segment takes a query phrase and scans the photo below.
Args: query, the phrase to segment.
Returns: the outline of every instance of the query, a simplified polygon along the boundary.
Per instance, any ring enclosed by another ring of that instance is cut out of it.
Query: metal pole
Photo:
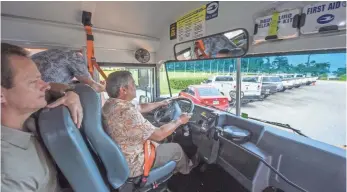
[[[195,78],[195,64],[196,64],[195,62],[193,66],[194,68],[194,74],[193,72]]]
[[[241,114],[241,109],[240,111],[241,105],[241,58],[237,58],[236,69],[237,69],[236,78],[236,84],[237,82],[236,87],[236,116],[240,116]]]
[[[225,59],[223,62],[223,75],[225,75]]]
[[[211,70],[212,68],[212,64],[210,59],[209,63],[210,61],[210,74],[212,74]]]
[[[247,75],[249,72],[249,59],[248,57],[247,68]]]
[[[176,70],[175,69],[176,63],[174,63],[174,77],[176,77]]]
[[[187,72],[186,71],[187,63],[185,61],[185,69],[184,74],[186,77]]]

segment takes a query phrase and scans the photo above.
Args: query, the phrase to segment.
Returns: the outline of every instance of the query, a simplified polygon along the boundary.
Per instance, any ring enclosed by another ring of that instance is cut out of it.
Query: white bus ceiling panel
[[[86,45],[85,32],[83,26],[79,26],[73,27],[56,24],[50,24],[46,22],[37,22],[30,20],[9,18],[7,17],[2,17],[1,23],[2,29],[2,40],[11,40],[19,42],[26,42],[34,44],[38,44],[65,45],[72,47],[78,48]],[[113,49],[136,50],[139,48],[145,48],[151,52],[155,52],[159,45],[158,41],[149,40],[145,39],[132,37],[128,37],[124,35],[118,35],[110,33],[93,32],[95,39],[94,46],[107,49]]]
[[[12,1],[8,1],[4,2],[1,2],[1,14],[8,14],[33,18],[51,20],[68,23],[75,24],[81,24],[81,15],[77,15],[79,13],[81,14],[81,9],[85,7],[90,11],[94,11],[93,10],[95,6],[95,2],[84,2],[80,1],[62,2],[46,1],[34,2]]]
[[[162,31],[167,29],[171,19],[178,17],[188,11],[204,3],[205,2],[158,2],[138,1],[134,2],[116,1],[109,2],[101,1],[85,1],[69,2],[63,1],[65,2],[2,2],[2,14],[8,14],[33,18],[51,20],[61,22],[76,24],[81,24],[81,19],[82,9],[92,13],[92,23],[94,27],[130,33],[155,38],[159,40]]]
[[[114,50],[100,49],[96,48],[95,51],[95,56],[98,62],[117,63],[141,63],[135,59],[135,51],[129,50]],[[157,55],[154,52],[150,52],[150,60],[146,63],[144,65],[148,64],[152,64],[155,63],[156,59],[155,55]]]

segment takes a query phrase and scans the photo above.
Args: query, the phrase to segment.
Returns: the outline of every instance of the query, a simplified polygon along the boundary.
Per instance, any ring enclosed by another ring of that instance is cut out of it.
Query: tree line
[[[270,74],[281,73],[287,73],[305,74],[305,75],[309,74],[313,76],[326,77],[331,73],[339,77],[346,77],[346,67],[342,68],[339,68],[335,71],[330,71],[331,66],[330,62],[317,62],[314,60],[310,60],[310,55],[308,55],[307,61],[297,64],[290,64],[286,56],[275,56],[271,63],[270,57],[261,57],[241,58],[241,71],[251,73],[266,73]],[[218,59],[214,60],[203,60],[197,61],[177,62],[169,63],[167,67],[169,71],[203,72],[234,72],[236,69],[236,59]]]

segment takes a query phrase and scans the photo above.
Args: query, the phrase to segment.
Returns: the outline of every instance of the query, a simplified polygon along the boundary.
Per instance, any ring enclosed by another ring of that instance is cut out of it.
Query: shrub
[[[170,85],[172,89],[184,89],[188,87],[189,85],[193,85],[200,84],[204,81],[208,79],[207,78],[203,78],[199,77],[201,78],[190,78],[186,79],[180,78],[170,78]]]

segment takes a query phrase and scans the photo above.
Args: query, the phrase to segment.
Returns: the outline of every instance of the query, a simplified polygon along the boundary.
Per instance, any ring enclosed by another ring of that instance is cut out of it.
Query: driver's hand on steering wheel
[[[171,103],[172,99],[171,97],[170,99],[166,99],[162,101],[160,101],[160,106],[167,106]]]
[[[191,117],[191,115],[187,113],[182,113],[179,118],[179,120],[181,124],[185,124],[188,123]]]
[[[174,99],[181,98],[185,98],[181,96],[177,96],[175,97],[171,97],[173,98],[166,99],[162,101],[160,101],[160,106],[168,106]]]

